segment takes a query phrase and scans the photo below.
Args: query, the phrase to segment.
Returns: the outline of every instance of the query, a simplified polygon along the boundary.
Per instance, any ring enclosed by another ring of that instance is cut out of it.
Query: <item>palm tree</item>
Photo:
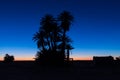
[[[57,34],[59,33],[59,29],[57,23],[57,22],[53,16],[48,14],[44,17],[43,17],[41,22],[42,28],[46,33],[45,32],[46,36],[46,37],[48,44],[50,50],[54,50],[52,49],[55,48],[56,44],[56,39],[58,35]]]
[[[45,50],[46,41],[45,43],[44,38],[44,31],[38,31],[40,32],[36,32],[33,37],[33,39],[36,43],[37,41],[37,47],[41,50]]]
[[[66,31],[68,31],[73,20],[73,16],[69,13],[71,12],[64,11],[58,16],[58,20],[61,21],[61,25],[60,26],[63,30],[64,33],[65,35]]]
[[[65,50],[66,48],[64,55],[64,59],[68,61],[69,61],[70,51],[70,50],[74,49],[71,44],[72,40],[68,37],[70,36],[66,36],[64,42],[65,40]],[[62,49],[63,47],[63,43],[61,43],[58,45],[58,49]]]
[[[69,44],[66,45],[67,53],[66,55],[67,61],[69,61],[70,55],[70,50],[75,49]]]
[[[62,39],[62,45],[63,43],[62,48],[62,52],[64,55],[63,56],[65,57],[65,49],[66,43],[65,45],[66,32],[69,31],[70,26],[73,20],[73,17],[69,12],[65,11],[63,12],[58,16],[58,20],[61,22],[60,26],[63,32],[62,36],[63,34]]]
[[[48,49],[46,50],[52,50],[54,46],[53,39],[54,38],[53,31],[55,31],[56,28],[57,30],[56,26],[57,28],[57,24],[54,19],[52,15],[47,14],[47,15],[44,16],[41,20],[40,25],[41,25],[38,32],[37,31],[33,38],[33,40],[37,42],[38,49],[39,48],[43,47],[42,48],[42,50]],[[54,34],[56,34],[55,32]]]
[[[49,48],[50,51],[53,46],[52,42],[51,44],[52,40],[51,38],[53,37],[50,36],[51,34],[53,22],[53,18],[54,19],[52,15],[46,14],[48,15],[45,15],[42,19],[40,23],[41,24],[41,28],[45,31],[46,42],[47,41]]]

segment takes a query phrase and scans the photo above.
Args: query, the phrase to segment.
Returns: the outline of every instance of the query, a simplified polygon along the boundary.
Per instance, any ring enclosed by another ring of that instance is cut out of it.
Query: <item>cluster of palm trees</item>
[[[73,16],[69,13],[71,12],[64,11],[56,18],[55,19],[52,15],[48,14],[41,18],[40,24],[40,28],[39,28],[38,32],[35,33],[33,37],[33,39],[37,44],[37,46],[39,50],[37,53],[36,59],[37,61],[41,61],[42,64],[42,62],[45,63],[62,63],[66,60],[69,61],[69,50],[74,48],[71,45],[72,40],[66,35],[68,34],[66,34],[70,27],[73,20]]]

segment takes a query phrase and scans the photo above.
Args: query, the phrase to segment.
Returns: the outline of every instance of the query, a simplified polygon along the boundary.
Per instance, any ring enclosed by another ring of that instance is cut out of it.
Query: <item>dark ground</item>
[[[74,62],[72,66],[70,67],[45,67],[38,65],[35,64],[35,62],[29,61],[18,61],[11,63],[7,64],[7,63],[0,62],[0,80],[113,80],[117,79],[119,80],[120,76],[120,67],[114,67],[110,66],[106,67],[98,67],[94,66],[92,61],[79,61]]]

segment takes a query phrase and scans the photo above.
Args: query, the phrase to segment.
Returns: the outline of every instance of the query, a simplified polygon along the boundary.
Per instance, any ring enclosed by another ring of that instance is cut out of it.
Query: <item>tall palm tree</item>
[[[70,26],[73,20],[73,17],[70,13],[70,12],[65,11],[63,12],[58,16],[58,20],[61,22],[60,26],[63,32],[62,41],[63,46],[62,47],[62,53],[65,54],[65,49],[66,43],[65,45],[66,32],[69,31]],[[64,57],[65,57],[65,56],[64,55]]]
[[[61,22],[61,25],[60,25],[63,30],[63,31],[65,35],[66,31],[68,31],[73,20],[73,16],[69,13],[71,12],[65,11],[64,11],[58,16],[58,20],[62,21]]]
[[[51,42],[52,40],[50,36],[51,34],[52,27],[53,21],[52,23],[53,19],[53,16],[48,14],[46,15],[42,18],[42,19],[40,23],[42,28],[45,32],[46,39],[49,47],[49,51],[53,46],[53,44]]]
[[[56,44],[56,39],[58,31],[59,33],[58,29],[57,22],[53,16],[48,14],[44,17],[43,17],[41,21],[42,29],[45,30],[46,34],[45,32],[46,36],[46,38],[48,43],[49,49],[51,49],[52,50]]]

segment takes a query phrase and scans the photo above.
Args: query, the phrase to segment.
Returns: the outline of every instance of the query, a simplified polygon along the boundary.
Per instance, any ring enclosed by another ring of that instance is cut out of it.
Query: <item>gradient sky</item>
[[[15,56],[15,59],[20,60],[24,59],[25,60],[29,59],[33,59],[36,53],[37,49],[36,42],[35,44],[32,40],[33,34],[38,30],[39,26],[40,18],[46,14],[51,14],[55,16],[55,17],[60,13],[65,10],[69,11],[74,17],[74,21],[68,34],[72,39],[73,41],[73,45],[75,49],[71,51],[71,57],[73,57],[76,59],[92,59],[92,56],[110,56],[108,55],[115,56],[120,56],[120,1],[118,0],[0,0],[0,59],[3,59],[3,56],[7,53]]]

